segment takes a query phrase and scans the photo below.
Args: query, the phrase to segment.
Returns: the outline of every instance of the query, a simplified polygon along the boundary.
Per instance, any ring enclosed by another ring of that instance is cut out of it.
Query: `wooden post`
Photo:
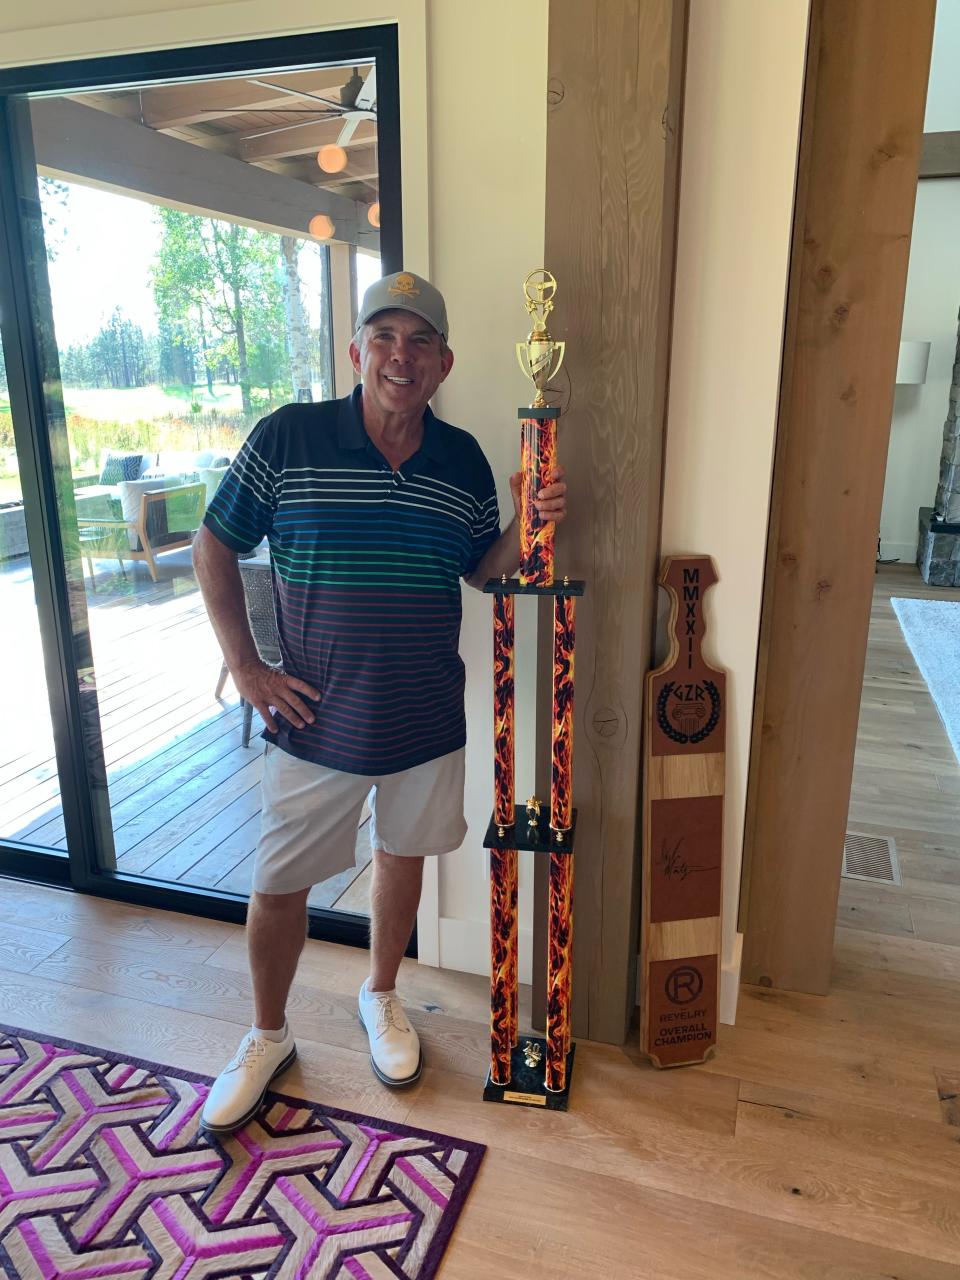
[[[557,529],[556,563],[590,586],[578,613],[578,664],[582,696],[577,705],[579,818],[573,1035],[621,1044],[635,1010],[639,884],[638,814],[643,675],[650,662],[659,531],[662,449],[674,262],[675,213],[686,14],[684,0],[549,0],[547,187],[544,260],[561,284],[550,330],[567,343],[567,356],[553,389],[562,406],[559,453],[567,473],[570,517]],[[536,863],[534,1025],[544,1027],[548,863]],[[537,790],[542,795],[550,785],[551,732],[543,716],[538,727]],[[553,610],[543,605],[539,628],[538,671],[551,670]]]
[[[333,242],[329,244],[332,333],[335,394],[338,398],[349,395],[357,381],[348,353],[349,345],[354,335],[357,314],[355,248],[345,243]]]
[[[814,0],[800,147],[800,161],[762,615],[741,898],[741,927],[744,931],[743,981],[822,995],[829,987],[841,862],[850,792],[921,142],[934,13],[934,0],[842,0]]]

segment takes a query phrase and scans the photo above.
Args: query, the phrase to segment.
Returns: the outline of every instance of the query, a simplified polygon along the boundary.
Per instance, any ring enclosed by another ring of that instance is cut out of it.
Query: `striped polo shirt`
[[[241,553],[269,538],[283,670],[308,682],[321,692],[315,723],[298,730],[278,716],[279,733],[263,735],[293,755],[340,771],[373,776],[401,771],[456,750],[465,744],[464,669],[458,652],[461,621],[460,577],[471,574],[500,531],[494,477],[477,441],[466,432],[437,419],[427,407],[421,448],[395,472],[365,433],[359,387],[346,400],[284,406],[257,423],[209,505],[204,523],[220,541]]]

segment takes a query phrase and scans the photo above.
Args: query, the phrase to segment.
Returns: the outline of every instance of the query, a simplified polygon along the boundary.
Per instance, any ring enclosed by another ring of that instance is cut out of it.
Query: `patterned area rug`
[[[95,1277],[129,1277],[133,1280],[206,1280],[207,1276],[287,1280],[428,1280],[433,1277],[482,1159],[483,1146],[271,1093],[261,1115],[232,1138],[220,1140],[198,1134],[198,1115],[209,1085],[208,1078],[0,1025],[0,1271],[13,1280],[91,1280]]]

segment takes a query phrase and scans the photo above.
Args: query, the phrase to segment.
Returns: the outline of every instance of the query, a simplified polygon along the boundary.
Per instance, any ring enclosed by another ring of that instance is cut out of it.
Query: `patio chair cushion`
[[[116,485],[123,481],[135,481],[141,476],[144,459],[143,453],[125,453],[108,451],[101,462],[101,470],[98,483],[103,486],[109,486]]]
[[[210,503],[228,469],[228,465],[201,467],[198,474],[199,479],[206,487],[206,503]]]
[[[157,478],[175,474],[193,479],[203,470],[212,467],[224,467],[229,465],[230,459],[226,454],[213,450],[204,450],[195,453],[180,451],[163,451],[147,459],[148,467],[140,473],[140,478]]]
[[[119,485],[119,493],[124,520],[136,523],[140,513],[141,497],[144,492],[177,488],[184,484],[184,477],[180,475],[170,475],[161,477],[123,482]],[[164,521],[164,507],[160,504],[151,514],[158,522],[157,528],[149,530],[150,541],[152,545],[163,545],[164,538],[168,536],[168,530]],[[135,530],[129,530],[128,533],[131,550],[142,550]],[[177,533],[173,537],[179,538],[181,534]]]

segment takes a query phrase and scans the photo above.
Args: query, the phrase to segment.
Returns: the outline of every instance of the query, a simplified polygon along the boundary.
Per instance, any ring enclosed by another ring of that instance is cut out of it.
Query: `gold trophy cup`
[[[533,326],[525,342],[516,343],[517,356],[522,372],[534,383],[537,393],[531,407],[540,408],[547,406],[543,392],[547,384],[558,372],[563,362],[565,342],[552,339],[547,328],[547,319],[553,308],[553,301],[557,288],[556,278],[547,270],[542,268],[529,273],[523,285],[527,311],[533,320]]]

